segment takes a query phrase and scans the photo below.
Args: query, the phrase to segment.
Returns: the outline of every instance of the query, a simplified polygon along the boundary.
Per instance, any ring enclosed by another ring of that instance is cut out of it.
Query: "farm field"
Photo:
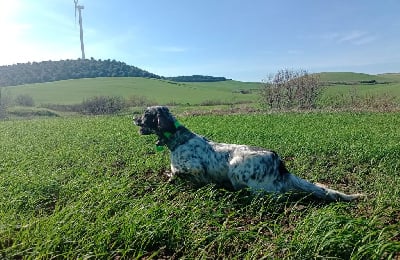
[[[337,85],[325,87],[318,100],[318,106],[322,108],[328,108],[337,107],[342,108],[347,107],[351,107],[356,109],[364,106],[369,108],[380,107],[379,111],[386,106],[391,107],[398,107],[400,103],[400,83],[392,83],[388,84],[364,85]]]
[[[255,197],[246,191],[229,192],[210,185],[196,190],[185,183],[169,184],[164,174],[169,169],[168,152],[155,152],[155,136],[140,136],[129,115],[0,121],[0,258],[8,259],[23,258],[39,259],[58,258],[104,258],[108,259],[163,258],[258,259],[262,258],[295,259],[335,258],[340,259],[391,259],[400,257],[400,120],[398,113],[279,113],[269,114],[185,116],[181,113],[176,114],[180,122],[195,132],[218,142],[241,143],[273,149],[283,157],[290,171],[304,178],[347,192],[362,192],[368,197],[356,203],[340,203],[324,204],[307,198],[296,200],[283,197],[279,200],[267,195]]]
[[[129,78],[99,78],[68,80],[36,84],[31,84],[20,86],[8,87],[3,91],[8,95],[14,97],[23,94],[31,96],[37,105],[44,104],[74,104],[82,102],[85,99],[95,96],[118,96],[126,98],[134,96],[146,97],[149,100],[157,103],[196,104],[208,101],[231,102],[246,102],[253,101],[256,97],[255,93],[241,94],[240,91],[250,91],[259,88],[260,83],[249,83],[227,80],[229,81],[201,83],[175,82],[163,80],[133,77]]]
[[[20,95],[27,95],[33,98],[36,107],[48,104],[68,105],[80,103],[85,99],[95,96],[118,96],[128,99],[132,97],[143,97],[152,103],[163,104],[197,105],[210,104],[245,103],[257,103],[259,99],[258,91],[263,83],[249,82],[242,82],[230,80],[218,82],[175,82],[163,80],[142,78],[120,78],[98,78],[69,80],[9,87],[4,88],[3,93],[12,99]],[[328,84],[324,89],[320,98],[319,106],[324,107],[336,106],[335,102],[344,103],[355,97],[363,99],[372,96],[385,99],[379,102],[400,102],[400,74],[389,74],[373,75],[345,72],[320,73],[321,81]],[[374,80],[380,84],[360,84],[361,81],[370,81]]]
[[[321,81],[326,82],[341,82],[354,83],[358,83],[361,81],[369,81],[374,80],[381,83],[384,82],[400,82],[400,74],[396,73],[389,73],[374,75],[362,73],[346,72],[322,72],[320,73],[319,73]]]
[[[361,95],[392,95],[396,97],[400,97],[400,74],[387,74],[373,75],[358,73],[344,73],[346,72],[338,73],[331,72],[329,73],[321,73],[320,75],[321,81],[329,84],[334,84],[334,87],[330,87],[326,88],[324,95],[328,96],[349,94],[349,91],[356,92]],[[371,81],[375,81],[379,84],[359,84],[364,81],[365,82]]]

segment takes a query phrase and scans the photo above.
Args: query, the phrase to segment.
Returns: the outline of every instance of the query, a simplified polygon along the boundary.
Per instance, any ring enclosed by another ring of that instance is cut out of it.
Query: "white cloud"
[[[351,42],[357,41],[358,40],[365,36],[366,32],[354,31],[352,32],[346,33],[341,35],[339,34],[337,39],[336,39],[338,43]]]
[[[365,35],[367,36],[360,37],[362,38],[355,39],[351,42],[355,45],[362,45],[370,43],[376,40],[376,36],[370,35],[372,36]]]
[[[324,34],[321,38],[328,41],[332,41],[336,43],[343,44],[362,45],[370,43],[376,40],[377,39],[376,35],[370,33],[365,31],[359,31],[354,31],[337,33],[339,32],[333,32]]]

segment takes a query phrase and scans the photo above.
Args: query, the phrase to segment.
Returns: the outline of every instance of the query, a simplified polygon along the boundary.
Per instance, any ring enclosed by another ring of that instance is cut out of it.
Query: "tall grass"
[[[324,108],[329,108],[345,110],[384,111],[398,111],[400,108],[400,86],[397,82],[393,84],[389,84],[376,86],[374,85],[369,86],[357,85],[347,86],[345,85],[333,87],[326,87],[318,102],[319,107]]]
[[[246,191],[229,192],[210,185],[196,190],[184,182],[169,184],[164,174],[169,168],[168,152],[155,153],[155,137],[138,135],[137,130],[131,123],[130,116],[66,118],[0,122],[0,256],[5,259],[24,258],[36,259],[59,258],[102,258],[121,259],[150,258],[206,258],[253,259],[268,258],[291,259],[333,258],[344,259],[378,259],[399,257],[400,183],[399,171],[400,145],[399,118],[397,113],[321,114],[317,113],[301,114],[287,114],[178,117],[187,127],[216,141],[255,145],[273,149],[281,154],[292,172],[313,181],[317,181],[347,192],[363,192],[368,195],[366,200],[350,204],[341,203],[325,204],[305,198],[297,200],[285,197],[253,196]]]

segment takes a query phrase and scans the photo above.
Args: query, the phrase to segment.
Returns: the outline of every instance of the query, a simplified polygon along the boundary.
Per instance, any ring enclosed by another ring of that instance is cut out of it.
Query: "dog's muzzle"
[[[140,127],[139,129],[139,133],[142,135],[149,135],[155,133],[149,128],[145,127],[141,118],[135,118],[134,117],[133,122],[135,125]]]
[[[143,126],[142,119],[141,118],[137,118],[133,117],[133,123],[137,126]]]

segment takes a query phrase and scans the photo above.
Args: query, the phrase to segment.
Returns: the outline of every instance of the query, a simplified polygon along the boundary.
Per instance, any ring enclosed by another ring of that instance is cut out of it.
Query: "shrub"
[[[6,107],[4,106],[2,100],[1,102],[1,97],[0,100],[0,119],[2,119],[6,118]]]
[[[207,99],[209,100],[205,100],[200,103],[200,106],[209,106],[226,105],[232,105],[232,102],[230,102],[219,100],[215,100]]]
[[[41,107],[56,111],[63,112],[81,112],[82,110],[82,103],[76,104],[66,105],[68,104],[53,104],[50,103],[46,104],[41,104]]]
[[[14,101],[15,101],[15,104],[21,106],[33,107],[34,106],[34,102],[33,98],[29,95],[25,94],[21,94],[17,96]]]
[[[124,99],[120,97],[100,96],[96,96],[83,101],[81,105],[81,113],[86,114],[98,115],[103,114],[112,114],[116,113],[120,111],[124,108],[125,104]]]
[[[295,70],[284,69],[279,71],[274,75],[270,75],[262,87],[261,92],[262,103],[266,105],[270,108],[281,109],[289,109],[293,108],[310,109],[316,107],[317,98],[321,91],[321,86],[319,76],[315,74],[310,74],[304,70],[295,71]]]
[[[1,86],[0,88],[0,119],[3,119],[7,117],[7,105],[8,101],[2,90]]]
[[[143,107],[148,106],[155,105],[155,102],[148,99],[147,97],[143,96],[131,96],[128,98],[127,105],[127,106],[136,107]]]
[[[49,109],[43,108],[39,108],[29,107],[31,108],[23,107],[14,107],[7,110],[8,114],[13,116],[20,117],[42,117],[40,116],[49,117],[59,117],[59,116],[56,112]]]

